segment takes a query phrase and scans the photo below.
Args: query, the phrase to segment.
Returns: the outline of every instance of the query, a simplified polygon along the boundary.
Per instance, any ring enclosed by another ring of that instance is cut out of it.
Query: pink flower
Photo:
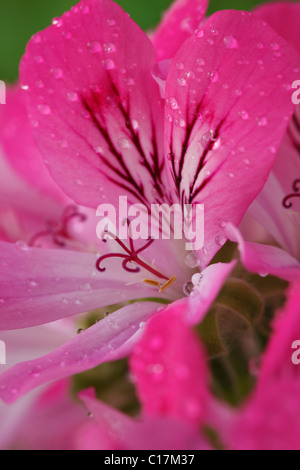
[[[16,366],[0,377],[0,397],[9,403],[42,383],[77,373],[128,354],[142,333],[145,320],[158,313],[162,303],[179,302],[185,304],[189,324],[200,322],[235,263],[208,264],[226,241],[225,224],[229,222],[238,225],[247,209],[265,183],[275,159],[273,147],[278,148],[288,125],[283,116],[291,117],[294,107],[283,84],[292,82],[298,57],[292,48],[270,28],[255,16],[246,12],[226,11],[214,14],[188,38],[195,25],[187,17],[203,20],[204,8],[200,1],[178,2],[165,18],[153,40],[159,44],[159,58],[173,58],[169,64],[157,64],[157,53],[149,39],[119,6],[108,0],[84,0],[31,39],[21,65],[21,80],[36,143],[53,178],[78,205],[95,209],[102,201],[117,205],[119,195],[126,195],[130,202],[143,202],[148,208],[151,203],[203,203],[205,207],[205,244],[201,251],[185,255],[183,247],[168,240],[149,241],[143,249],[130,243],[124,248],[120,242],[117,250],[108,243],[99,258],[96,236],[89,223],[81,225],[84,243],[78,244],[69,234],[64,239],[64,250],[30,247],[1,242],[0,318],[2,330],[23,328],[50,322],[117,303],[124,306],[48,355]],[[105,262],[105,273],[95,270],[96,260]],[[156,66],[167,74],[158,79]],[[165,53],[158,37],[164,38]],[[194,294],[183,299],[183,292]],[[177,44],[170,48],[175,35]],[[191,281],[195,270],[199,275]],[[277,82],[272,77],[280,75]]]
[[[199,342],[186,322],[184,312],[181,307],[172,307],[150,320],[140,341],[133,351],[130,362],[142,408],[141,416],[131,419],[108,407],[95,399],[90,391],[81,392],[81,396],[87,407],[92,413],[97,424],[99,436],[106,432],[110,437],[110,448],[129,449],[209,449],[218,446],[234,450],[297,450],[300,446],[299,434],[300,430],[299,408],[298,404],[300,383],[298,366],[292,362],[293,344],[297,339],[299,351],[300,325],[300,281],[298,280],[289,290],[287,303],[274,321],[274,332],[262,359],[258,379],[253,392],[244,404],[235,410],[222,402],[217,402],[210,393],[206,360]],[[101,440],[89,440],[90,448],[100,448]],[[215,432],[215,437],[211,443],[205,431],[209,428]]]
[[[299,197],[300,179],[300,162],[299,158],[300,132],[300,107],[299,104],[289,124],[287,132],[278,151],[273,169],[265,186],[249,209],[249,213],[262,225],[281,248],[276,247],[252,244],[243,241],[237,231],[231,227],[228,232],[232,240],[239,241],[243,262],[250,271],[273,274],[289,281],[293,281],[300,271],[300,253],[299,240],[300,218],[300,201]],[[255,10],[255,14],[265,20],[283,37],[288,41],[300,52],[300,44],[298,30],[300,15],[300,4],[289,2],[282,3],[278,2],[262,6]],[[290,91],[291,99],[293,92],[292,83],[300,77],[300,57],[298,63],[294,70],[294,81],[285,85]],[[272,151],[276,153],[275,146]]]

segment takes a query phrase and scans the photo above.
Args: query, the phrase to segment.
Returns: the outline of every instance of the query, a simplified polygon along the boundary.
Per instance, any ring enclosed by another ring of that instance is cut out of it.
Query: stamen
[[[58,225],[52,221],[48,222],[48,228],[45,230],[39,232],[32,237],[29,243],[29,246],[35,246],[38,240],[49,236],[52,237],[52,242],[56,245],[61,247],[65,246],[67,241],[71,241],[72,237],[70,233],[70,223],[74,218],[78,218],[82,222],[86,221],[86,214],[80,213],[77,207],[73,205],[67,207],[64,211],[62,215],[61,221]]]
[[[141,281],[153,287],[159,287],[161,285],[159,281],[157,281],[150,279],[144,279]]]
[[[117,242],[118,244],[126,253],[111,253],[103,255],[98,258],[96,262],[96,269],[103,273],[106,269],[105,267],[101,267],[101,263],[106,259],[114,257],[123,258],[122,265],[123,269],[131,273],[138,273],[142,268],[148,271],[158,278],[167,280],[168,282],[168,277],[167,277],[158,271],[152,266],[149,265],[140,259],[138,255],[143,251],[147,249],[154,241],[153,239],[148,239],[147,243],[140,248],[136,250],[134,248],[133,240],[130,236],[130,248],[126,247],[126,245],[115,235],[109,231],[105,231],[102,236],[103,241],[107,243],[107,237],[109,236]],[[128,267],[128,263],[132,262],[136,263],[138,266],[134,268]],[[105,235],[106,239],[103,238]]]
[[[289,194],[286,196],[285,197],[282,202],[283,207],[288,209],[292,207],[293,204],[292,203],[290,200],[294,198],[299,198],[300,196],[300,191],[299,193],[300,187],[300,179],[296,179],[293,183],[293,185],[292,187],[294,192]]]
[[[172,285],[176,280],[176,276],[172,276],[159,290],[160,294],[162,292]]]

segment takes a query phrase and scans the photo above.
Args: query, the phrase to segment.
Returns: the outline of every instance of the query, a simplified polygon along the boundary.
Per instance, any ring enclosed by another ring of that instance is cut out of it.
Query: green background
[[[6,81],[13,82],[18,77],[18,65],[21,57],[25,49],[26,42],[30,39],[31,35],[49,25],[53,17],[59,16],[77,2],[76,0],[0,0],[0,79]],[[172,2],[172,0],[118,0],[117,3],[119,3],[144,30],[153,27],[158,23],[162,13]],[[259,0],[211,0],[209,8],[209,13],[219,10],[232,8],[249,10],[255,5],[262,2]]]

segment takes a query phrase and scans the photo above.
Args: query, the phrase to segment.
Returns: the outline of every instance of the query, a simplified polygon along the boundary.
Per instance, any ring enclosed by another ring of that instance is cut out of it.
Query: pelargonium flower
[[[252,244],[243,241],[237,231],[231,227],[227,231],[233,240],[239,241],[243,261],[248,270],[265,274],[273,274],[289,281],[293,281],[300,271],[299,222],[300,224],[299,211],[300,207],[299,202],[300,168],[299,152],[300,136],[299,132],[300,126],[300,108],[299,104],[289,124],[288,129],[276,157],[275,163],[265,186],[249,209],[249,213],[261,224],[272,238],[281,247]],[[296,3],[287,2],[283,3],[279,2],[261,6],[254,13],[266,21],[283,37],[287,40],[300,52],[300,44],[298,32],[298,25],[300,17],[300,6]],[[295,70],[295,79],[300,77],[300,60]],[[291,96],[294,91],[291,87]]]
[[[9,402],[44,382],[73,374],[128,354],[141,333],[145,320],[158,312],[161,304],[181,300],[184,292],[193,294],[185,299],[190,324],[201,320],[236,262],[208,264],[226,241],[226,222],[238,225],[248,207],[265,183],[287,125],[284,116],[291,117],[294,108],[286,85],[294,80],[294,70],[299,59],[294,49],[266,24],[250,13],[233,11],[218,12],[201,25],[204,10],[200,1],[178,2],[166,17],[157,34],[164,38],[169,34],[165,54],[161,42],[159,56],[172,61],[157,64],[156,50],[150,40],[119,6],[108,0],[84,0],[31,39],[21,65],[21,80],[36,143],[53,178],[78,205],[96,209],[100,203],[109,202],[117,206],[119,196],[127,196],[130,203],[140,202],[148,207],[152,203],[205,204],[205,241],[203,250],[186,254],[184,248],[171,240],[149,241],[141,246],[116,240],[118,252],[108,244],[99,257],[95,236],[83,247],[64,250],[19,246],[1,242],[0,262],[3,266],[0,293],[2,300],[0,314],[2,329],[17,329],[49,322],[116,303],[125,305],[48,356],[18,365],[0,377],[0,397]],[[194,17],[198,25],[194,33],[180,45],[188,33],[185,20],[189,16]],[[174,35],[178,39],[176,49],[169,50]],[[105,260],[105,273],[99,260]],[[276,107],[272,100],[276,93]]]
[[[110,436],[110,449],[196,449],[200,450],[218,448],[236,450],[295,450],[300,448],[299,434],[300,426],[298,401],[299,393],[299,365],[292,363],[293,343],[300,335],[299,314],[299,279],[289,288],[287,304],[278,314],[273,324],[274,332],[263,356],[255,388],[240,407],[234,409],[224,402],[215,399],[208,388],[210,380],[205,357],[201,344],[185,321],[184,305],[173,306],[150,320],[139,343],[135,346],[130,360],[131,368],[142,407],[141,415],[136,419],[129,418],[97,400],[90,391],[81,392],[81,397],[97,423],[88,442],[81,437],[81,445],[91,449],[101,448],[101,433]]]

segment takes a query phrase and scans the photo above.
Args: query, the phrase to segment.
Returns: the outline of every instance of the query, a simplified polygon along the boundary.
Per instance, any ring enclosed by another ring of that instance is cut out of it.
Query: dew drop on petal
[[[19,250],[23,252],[27,252],[30,251],[30,247],[27,245],[25,241],[21,240],[20,240],[16,242],[16,246]]]
[[[198,286],[203,278],[203,274],[201,273],[196,273],[192,276],[191,280],[194,286]]]
[[[187,267],[192,268],[197,268],[195,267],[199,266],[199,259],[197,255],[194,251],[189,251],[191,252],[187,253],[184,259],[184,262]]]
[[[226,48],[230,49],[234,49],[238,47],[238,43],[236,39],[232,36],[227,36],[225,37],[224,37],[223,41],[226,47]]]
[[[226,242],[226,237],[222,235],[218,235],[217,237],[216,235],[215,241],[218,246],[224,246],[224,245]]]
[[[67,95],[69,101],[74,102],[78,101],[79,98],[77,93],[73,92],[69,92]]]
[[[181,77],[183,78],[178,78],[177,81],[178,85],[181,86],[186,86],[187,83],[185,78]]]
[[[62,69],[58,68],[52,68],[50,72],[51,72],[52,76],[56,79],[59,79],[63,77],[63,73]]]
[[[175,110],[179,108],[177,100],[173,97],[172,97],[167,100],[167,103],[171,109]]]
[[[125,138],[119,138],[117,142],[119,147],[123,149],[130,148],[130,141]]]
[[[45,116],[50,114],[51,113],[51,109],[48,105],[44,104],[43,105],[39,105],[38,108],[39,112],[43,115],[45,115]]]
[[[258,119],[258,126],[260,127],[264,127],[266,126],[268,122],[266,117],[262,117]]]
[[[87,46],[91,53],[96,54],[101,52],[102,50],[102,49],[101,45],[99,41],[92,41],[87,43]]]
[[[106,59],[102,61],[102,63],[106,69],[107,70],[111,70],[115,69],[116,66],[114,61],[111,59]]]
[[[60,28],[63,24],[63,20],[60,18],[54,18],[52,21],[52,25],[57,26],[55,27]]]
[[[116,52],[117,49],[116,48],[115,44],[114,44],[110,42],[108,43],[103,44],[103,50],[107,53],[109,54],[112,53]]]
[[[183,293],[187,296],[189,296],[192,292],[194,288],[194,283],[193,285],[192,281],[188,281],[184,284],[183,289]]]
[[[248,111],[242,110],[240,113],[241,118],[244,120],[248,120],[249,118],[249,114],[246,112]]]

